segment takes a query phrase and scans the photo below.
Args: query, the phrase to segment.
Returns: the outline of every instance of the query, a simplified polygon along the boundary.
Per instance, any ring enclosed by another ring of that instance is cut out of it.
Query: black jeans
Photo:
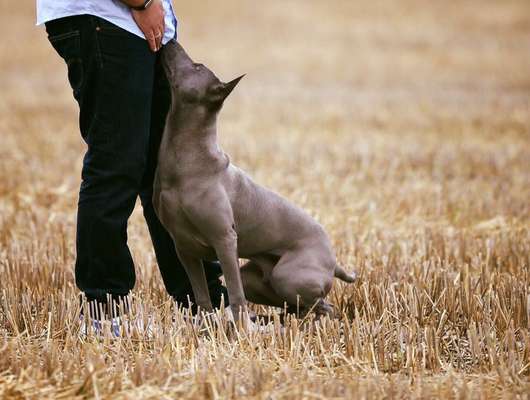
[[[127,244],[127,222],[139,195],[154,248],[159,268],[167,291],[175,300],[186,303],[187,294],[193,299],[190,282],[176,254],[172,239],[163,227],[155,214],[152,202],[153,182],[157,161],[158,150],[171,98],[169,86],[160,62],[160,56],[150,51],[146,41],[98,17],[83,15],[59,19],[46,24],[49,40],[57,52],[67,64],[69,82],[80,109],[79,123],[81,134],[88,147],[84,158],[78,208],[75,273],[77,286],[86,294],[88,300],[105,303],[108,294],[114,298],[126,296],[135,284],[134,264]],[[222,289],[218,277],[222,274],[218,262],[205,267],[211,291]],[[211,293],[214,304],[219,293]]]

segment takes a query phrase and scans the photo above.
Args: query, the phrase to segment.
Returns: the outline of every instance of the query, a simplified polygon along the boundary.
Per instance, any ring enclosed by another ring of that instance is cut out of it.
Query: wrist
[[[154,1],[155,0],[145,0],[142,5],[138,6],[131,6],[132,9],[136,11],[143,11],[147,9],[151,6]]]

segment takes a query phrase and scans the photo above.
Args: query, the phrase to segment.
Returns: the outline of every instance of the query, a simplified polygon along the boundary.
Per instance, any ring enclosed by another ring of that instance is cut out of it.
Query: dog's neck
[[[211,151],[217,148],[217,112],[211,112],[203,107],[189,106],[177,104],[172,106],[168,116],[169,132],[171,136],[170,140],[181,149],[192,147],[195,151],[200,150],[204,150]]]
[[[217,170],[227,168],[229,164],[229,158],[221,149],[218,144],[217,133],[217,118],[218,112],[209,110],[203,107],[198,107],[194,105],[184,105],[176,103],[172,105],[167,118],[166,124],[165,136],[163,140],[162,147],[174,152],[178,155],[176,161],[185,164],[183,171],[195,164],[197,168],[209,168]]]

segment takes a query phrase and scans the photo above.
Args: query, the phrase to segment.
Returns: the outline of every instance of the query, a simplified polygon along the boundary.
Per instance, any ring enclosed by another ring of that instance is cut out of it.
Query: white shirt
[[[37,0],[37,25],[56,19],[69,16],[88,14],[102,18],[140,37],[145,39],[145,36],[134,21],[130,8],[118,0]],[[171,0],[162,0],[165,13],[165,30],[162,44],[165,44],[176,37],[177,21],[172,7]]]

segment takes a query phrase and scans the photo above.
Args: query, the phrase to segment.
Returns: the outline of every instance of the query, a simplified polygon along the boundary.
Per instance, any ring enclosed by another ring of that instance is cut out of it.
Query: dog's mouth
[[[165,45],[161,51],[161,59],[162,65],[168,79],[174,84],[178,78],[180,72],[181,72],[189,65],[194,63],[189,57],[185,51],[177,41],[173,39]]]

